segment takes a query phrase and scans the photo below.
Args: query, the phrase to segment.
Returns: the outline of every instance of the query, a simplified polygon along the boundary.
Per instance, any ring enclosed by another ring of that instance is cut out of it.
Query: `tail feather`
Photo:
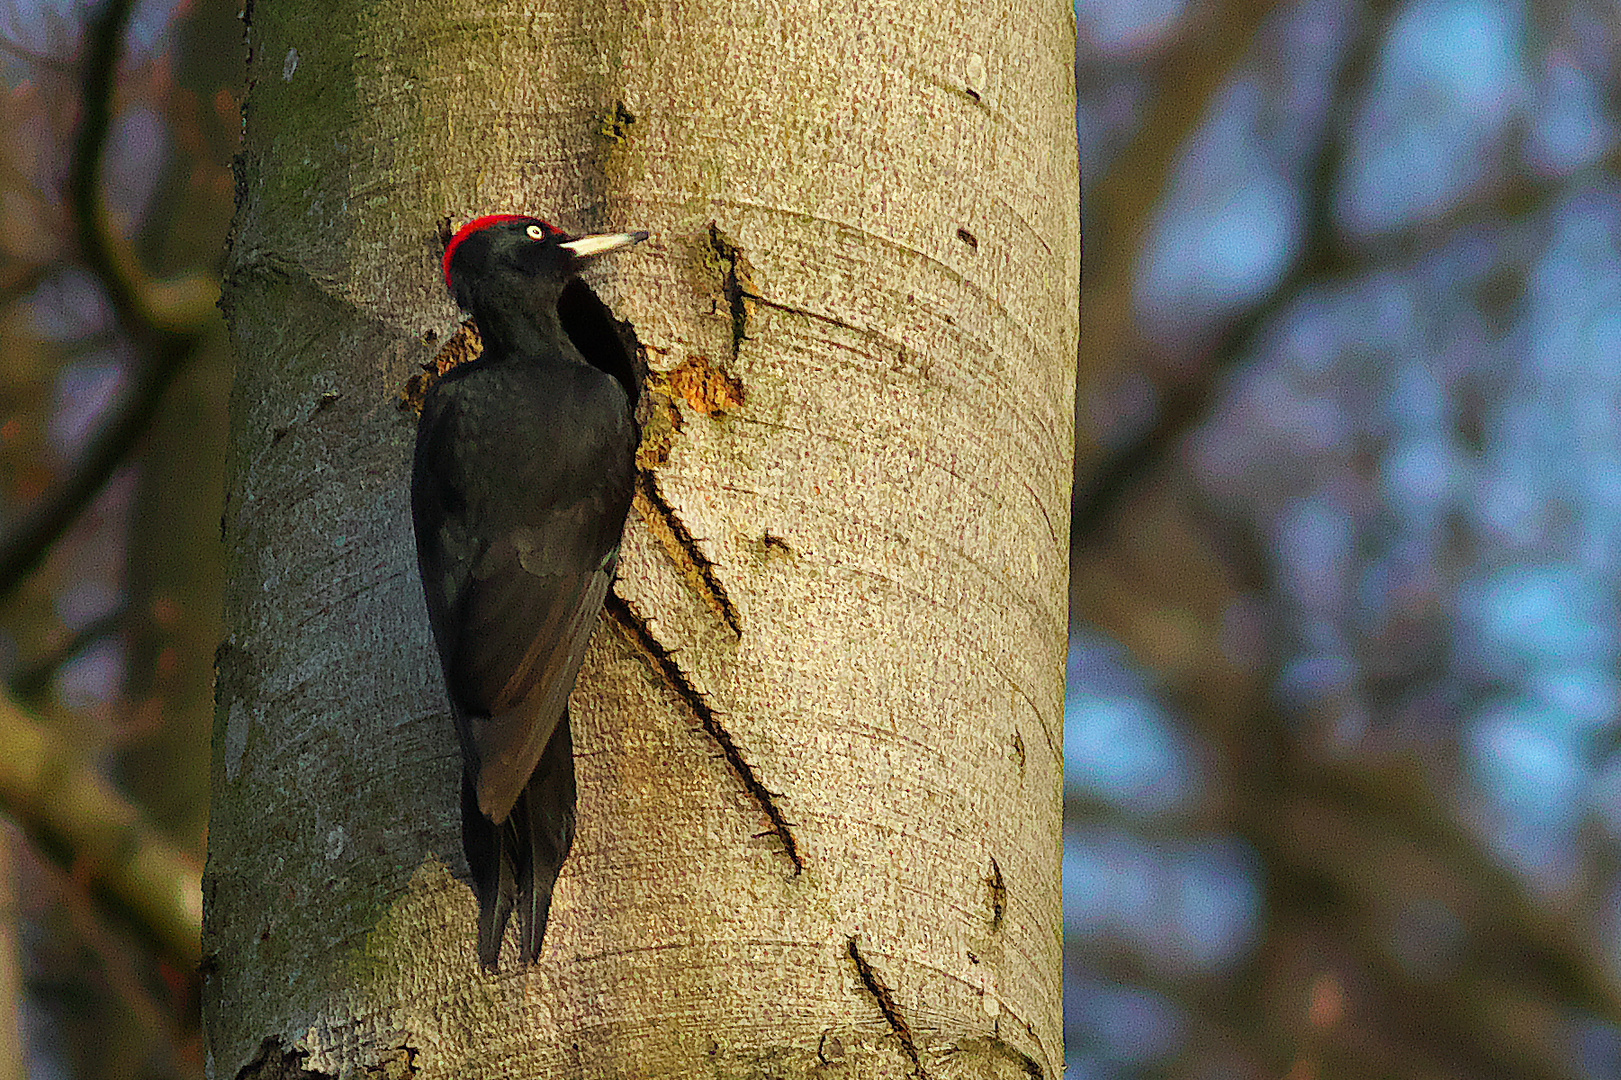
[[[504,931],[514,911],[518,916],[519,962],[526,966],[539,958],[556,878],[572,844],[575,828],[576,789],[569,717],[565,712],[523,792],[519,796],[506,821],[497,825],[479,811],[474,780],[463,775],[463,839],[473,883],[479,902],[478,954],[482,966],[496,971]]]
[[[556,879],[572,845],[575,828],[576,789],[570,724],[566,710],[509,821],[516,826],[517,854],[516,879],[521,964],[533,963],[540,954]]]
[[[481,964],[488,970],[496,970],[501,941],[513,910],[516,892],[515,875],[505,836],[510,826],[496,824],[484,816],[478,808],[475,781],[464,772],[462,799],[462,826],[463,844],[479,909],[477,950]]]

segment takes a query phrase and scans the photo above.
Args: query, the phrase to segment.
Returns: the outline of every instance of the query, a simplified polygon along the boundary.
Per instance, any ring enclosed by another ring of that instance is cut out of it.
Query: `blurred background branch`
[[[80,257],[98,281],[125,334],[144,352],[123,397],[108,412],[64,475],[0,534],[0,600],[10,593],[39,562],[129,455],[135,441],[146,432],[173,378],[198,347],[210,325],[218,292],[218,280],[193,271],[177,281],[161,282],[146,277],[130,244],[113,229],[101,182],[122,44],[134,6],[133,0],[107,0],[86,23],[81,72],[81,119],[73,141],[67,186]]]
[[[0,811],[18,825],[6,871],[18,901],[1,914],[20,946],[19,987],[0,1022],[19,1032],[28,1074],[113,1078],[202,1076],[196,1007],[212,656],[218,633],[220,555],[217,536],[229,359],[214,306],[232,188],[228,162],[237,137],[241,26],[231,3],[146,5],[112,0],[88,7],[0,7],[0,111],[11,138],[0,149],[0,341],[9,360],[0,371],[0,669],[14,696],[0,699]]]
[[[1621,447],[1612,327],[1621,317],[1621,206],[1617,186],[1617,12],[1612,4],[1529,5],[1481,0],[1288,4],[1078,4],[1086,265],[1074,532],[1066,860],[1071,1074],[1087,1077],[1608,1077],[1621,1075],[1615,735],[1621,703],[1615,582],[1621,539],[1605,480]]]
[[[1345,257],[1334,223],[1331,200],[1344,151],[1345,114],[1331,111],[1321,119],[1313,145],[1304,147],[1298,165],[1304,180],[1303,237],[1291,268],[1265,297],[1221,328],[1205,363],[1170,366],[1155,382],[1160,404],[1152,424],[1097,455],[1087,475],[1077,477],[1072,543],[1083,546],[1106,522],[1138,481],[1155,476],[1163,461],[1206,416],[1221,375],[1249,353],[1255,334],[1305,288],[1338,270]],[[1121,348],[1143,350],[1133,317],[1134,265],[1167,179],[1154,186],[1154,200],[1129,203],[1131,247],[1102,253],[1097,290],[1087,286],[1086,304],[1101,307],[1100,322],[1088,336],[1083,326],[1082,364],[1098,367]],[[1362,88],[1397,7],[1395,0],[1369,0],[1353,13],[1358,27],[1335,67],[1329,96],[1337,103],[1354,100]],[[1170,123],[1175,141],[1168,146],[1140,134],[1100,181],[1129,191],[1134,169],[1168,178],[1193,125],[1181,117]],[[1263,17],[1272,11],[1271,5],[1252,13],[1254,21],[1228,29],[1224,67],[1196,85],[1166,89],[1173,94],[1194,94],[1206,105],[1246,54]],[[1197,51],[1204,44],[1198,34],[1188,34],[1184,48]],[[1143,143],[1160,147],[1158,156],[1140,147]],[[1106,201],[1096,213],[1112,217]],[[1148,119],[1142,130],[1152,130],[1155,118]]]
[[[81,882],[102,905],[117,912],[145,946],[159,953],[181,970],[194,969],[198,963],[201,926],[200,859],[177,848],[96,770],[62,739],[51,734],[10,699],[0,695],[0,743],[7,751],[0,755],[0,809],[25,829],[32,842]]]

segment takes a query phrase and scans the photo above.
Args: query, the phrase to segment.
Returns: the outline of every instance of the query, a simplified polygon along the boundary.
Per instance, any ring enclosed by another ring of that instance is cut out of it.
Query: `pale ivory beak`
[[[629,232],[593,235],[586,236],[560,244],[562,248],[570,252],[578,259],[586,259],[626,248],[646,240],[650,234],[646,231]]]

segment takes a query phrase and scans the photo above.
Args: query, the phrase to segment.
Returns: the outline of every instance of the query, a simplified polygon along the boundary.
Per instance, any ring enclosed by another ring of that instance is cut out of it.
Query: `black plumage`
[[[573,239],[537,218],[498,214],[469,223],[448,245],[444,261],[447,283],[478,326],[484,352],[448,373],[428,390],[418,428],[412,483],[412,509],[421,577],[463,756],[463,841],[479,906],[478,956],[493,970],[508,920],[517,911],[520,962],[530,964],[540,953],[554,883],[574,837],[575,784],[567,701],[612,578],[633,487],[636,443],[633,367],[603,305],[574,276],[586,260],[645,239],[646,232]]]

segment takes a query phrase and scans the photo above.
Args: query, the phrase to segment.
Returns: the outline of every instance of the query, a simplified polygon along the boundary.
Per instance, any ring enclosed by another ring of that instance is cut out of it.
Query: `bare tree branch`
[[[1082,395],[1124,354],[1135,353],[1137,337],[1132,291],[1140,254],[1180,152],[1206,115],[1210,101],[1242,60],[1263,22],[1278,5],[1277,0],[1229,0],[1213,4],[1190,20],[1200,25],[1185,27],[1158,66],[1162,74],[1154,90],[1151,106],[1136,134],[1089,189],[1086,197],[1089,226],[1083,257],[1084,297],[1078,363],[1078,387]],[[1086,477],[1095,470],[1101,449],[1079,431],[1076,458],[1077,491],[1084,490]]]
[[[194,968],[199,960],[201,923],[200,866],[189,854],[177,848],[66,742],[41,726],[7,695],[0,700],[0,808],[20,824],[32,843],[55,862],[87,874],[97,901],[123,917],[155,951],[172,959],[182,969]]]
[[[40,69],[62,74],[70,74],[74,66],[67,59],[31,49],[7,36],[0,34],[0,51],[32,64]]]
[[[211,315],[218,284],[198,275],[167,283],[149,279],[141,270],[132,251],[109,224],[100,178],[113,111],[113,92],[123,38],[133,7],[133,0],[108,0],[87,25],[81,89],[83,113],[74,143],[67,190],[82,259],[101,284],[125,332],[144,356],[121,400],[112,408],[63,479],[12,522],[0,540],[0,599],[9,594],[32,572],[126,457],[155,414],[171,381],[198,347]]]
[[[128,604],[121,604],[86,624],[58,647],[40,658],[16,670],[7,680],[11,693],[24,701],[31,701],[43,693],[51,681],[61,669],[91,647],[122,630],[131,617]]]
[[[159,343],[170,336],[193,341],[209,316],[218,292],[217,283],[199,274],[169,282],[151,279],[142,271],[130,245],[112,228],[103,197],[101,175],[107,140],[114,113],[113,98],[123,39],[134,5],[133,0],[108,0],[87,25],[81,87],[83,113],[74,141],[67,192],[81,256],[104,289],[124,329],[139,341]]]
[[[1222,373],[1247,354],[1256,334],[1307,285],[1339,266],[1342,248],[1332,222],[1332,196],[1337,187],[1343,152],[1345,111],[1337,109],[1325,118],[1313,159],[1304,174],[1304,226],[1299,258],[1268,296],[1244,316],[1230,324],[1210,354],[1192,376],[1163,388],[1157,422],[1129,443],[1106,455],[1092,454],[1090,473],[1083,473],[1078,451],[1076,491],[1073,500],[1072,543],[1085,543],[1110,520],[1126,496],[1143,478],[1153,475],[1159,464],[1207,414],[1210,398]],[[1372,0],[1360,14],[1362,22],[1341,60],[1329,98],[1336,102],[1354,101],[1371,68],[1374,57],[1397,7],[1393,0]],[[1139,252],[1110,252],[1107,257],[1123,261],[1104,272],[1105,283],[1122,270],[1126,279],[1115,283],[1119,296],[1098,302],[1089,288],[1087,309],[1114,307],[1125,323],[1114,329],[1100,328],[1095,332],[1117,334],[1113,340],[1093,341],[1094,348],[1131,348],[1131,286]],[[1146,216],[1135,239],[1139,245],[1146,241]],[[1083,353],[1088,348],[1083,324]],[[1110,318],[1107,309],[1097,317]]]
[[[196,340],[172,341],[145,362],[121,400],[114,406],[64,478],[18,517],[0,538],[0,599],[10,594],[38,566],[54,544],[104,486],[148,426],[176,372],[195,350]]]

